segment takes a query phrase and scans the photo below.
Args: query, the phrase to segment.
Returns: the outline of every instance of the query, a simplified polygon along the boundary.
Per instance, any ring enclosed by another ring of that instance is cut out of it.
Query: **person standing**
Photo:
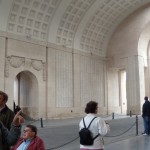
[[[5,127],[1,121],[0,122],[0,150],[9,150],[9,147],[15,144],[19,138],[21,134],[21,125],[24,121],[24,118],[20,115],[21,111],[19,111],[14,117],[13,121],[12,121],[10,130],[9,130]]]
[[[79,130],[81,131],[85,126],[86,125],[87,128],[91,122],[90,128],[89,126],[89,129],[91,132],[93,136],[94,139],[95,137],[93,145],[82,145],[80,142],[80,150],[104,150],[104,146],[102,137],[100,136],[103,136],[107,134],[110,130],[109,126],[102,118],[98,117],[96,117],[96,115],[98,111],[98,103],[94,101],[91,101],[86,104],[85,112],[87,115],[80,121],[79,126]],[[85,122],[85,125],[84,124]]]
[[[23,132],[23,135],[18,141],[11,149],[12,150],[45,150],[45,148],[43,140],[39,137],[37,135],[37,130],[36,126],[32,125],[26,125],[26,126]]]
[[[10,130],[12,121],[13,121],[14,115],[15,115],[13,111],[10,109],[9,108],[6,104],[8,100],[8,95],[2,91],[0,91],[0,120],[7,129]]]
[[[144,98],[145,101],[142,108],[142,114],[144,127],[144,131],[143,135],[149,135],[150,133],[150,101],[149,103],[148,98],[146,95]]]

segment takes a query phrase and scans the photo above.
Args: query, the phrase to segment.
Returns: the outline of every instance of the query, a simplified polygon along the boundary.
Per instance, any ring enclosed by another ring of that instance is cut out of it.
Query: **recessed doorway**
[[[28,71],[22,71],[24,72],[20,72],[16,77],[14,81],[14,98],[15,104],[19,106],[22,109],[23,113],[33,118],[37,117],[38,115],[38,109],[39,101],[38,96],[39,98],[38,89],[38,82],[36,78],[33,73],[32,73]]]
[[[127,114],[127,105],[126,90],[126,72],[127,71],[123,70],[121,71],[120,72],[120,92],[121,106],[121,113],[123,114]]]

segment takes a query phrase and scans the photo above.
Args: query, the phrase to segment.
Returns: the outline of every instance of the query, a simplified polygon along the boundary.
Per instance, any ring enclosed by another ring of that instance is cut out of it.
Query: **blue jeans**
[[[146,116],[144,116],[143,119],[144,129],[144,133],[149,134],[150,134],[150,117]]]

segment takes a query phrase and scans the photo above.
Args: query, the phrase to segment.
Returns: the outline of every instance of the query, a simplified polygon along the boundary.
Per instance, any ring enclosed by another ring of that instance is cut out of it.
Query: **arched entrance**
[[[142,56],[143,66],[144,74],[143,72],[144,76],[144,79],[142,91],[143,91],[143,94],[140,99],[141,101],[140,100],[141,105],[141,109],[142,111],[143,100],[145,96],[148,96],[150,99],[150,76],[149,78],[150,72],[150,33],[149,35],[150,29],[150,22],[148,22],[145,26],[145,27],[141,33],[139,40],[138,47],[138,55]]]
[[[144,68],[144,69],[145,73],[144,71],[145,75],[145,96],[148,96],[150,99],[150,40],[147,48],[147,67]]]
[[[20,106],[24,114],[25,114],[33,118],[37,118],[38,116],[38,105],[39,101],[38,97],[38,82],[36,78],[31,72],[27,71],[22,71],[24,72],[20,72],[16,77],[14,83],[14,100],[16,104]]]

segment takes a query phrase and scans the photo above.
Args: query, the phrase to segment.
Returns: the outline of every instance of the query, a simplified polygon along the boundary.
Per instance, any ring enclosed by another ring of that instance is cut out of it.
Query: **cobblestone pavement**
[[[53,150],[51,149],[62,150],[79,150],[79,143],[78,132],[79,128],[78,125],[81,118],[74,118],[70,119],[65,119],[53,120],[49,120],[43,121],[43,128],[41,128],[41,124],[40,120],[36,121],[26,122],[26,124],[33,124],[37,126],[38,128],[38,135],[44,140],[46,147],[47,150]],[[116,116],[115,120],[111,118],[111,116],[103,118],[104,120],[108,120],[107,121],[110,125],[111,131],[105,138],[104,136],[105,145],[109,147],[109,144],[126,139],[129,139],[135,137],[137,133],[136,122],[136,118],[135,116],[131,117],[127,116]],[[139,115],[138,120],[138,135],[142,135],[141,134],[143,130],[143,124],[142,119]]]

